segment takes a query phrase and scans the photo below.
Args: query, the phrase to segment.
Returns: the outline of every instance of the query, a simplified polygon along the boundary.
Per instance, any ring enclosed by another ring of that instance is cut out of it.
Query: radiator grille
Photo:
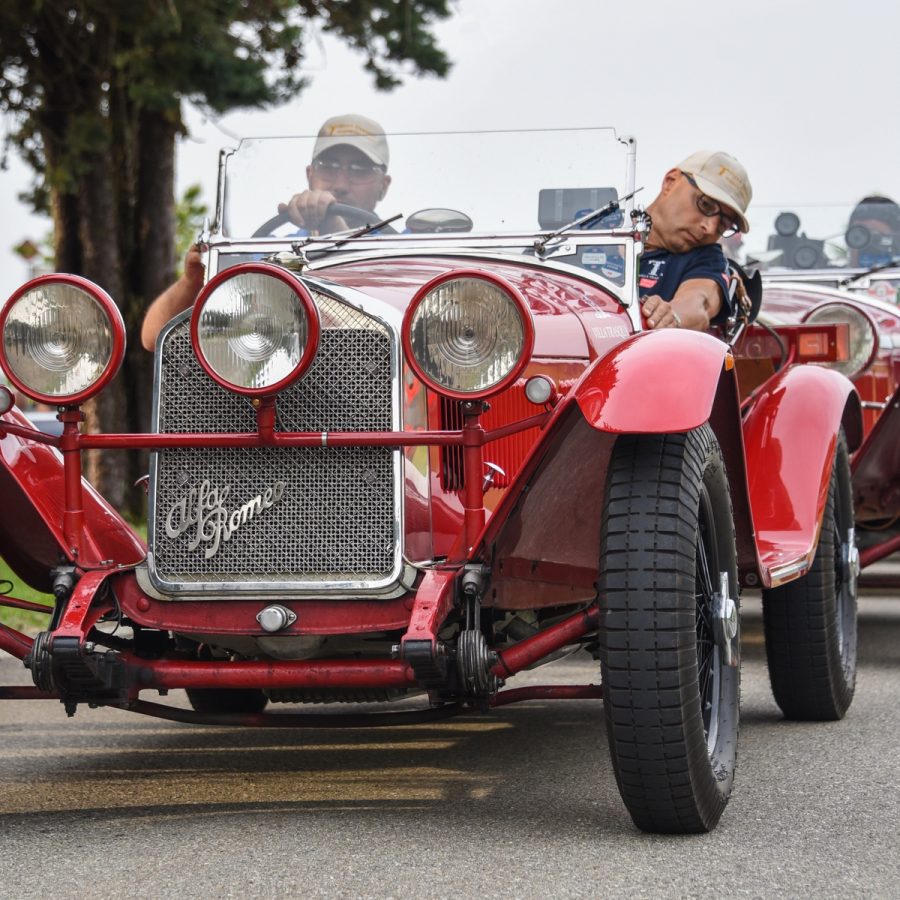
[[[232,590],[253,589],[254,584],[294,587],[384,583],[395,569],[399,554],[394,451],[384,448],[204,448],[159,451],[154,470],[151,575],[161,589],[194,591],[228,584]],[[322,326],[319,353],[303,379],[279,397],[277,428],[282,431],[355,431],[392,430],[392,335],[384,325],[337,301],[316,293]],[[191,348],[189,318],[169,330],[160,353],[157,422],[161,433],[254,431],[255,415],[250,401],[222,389],[199,366]],[[198,541],[197,507],[205,490],[205,514],[212,510]],[[167,520],[180,534],[167,534]]]

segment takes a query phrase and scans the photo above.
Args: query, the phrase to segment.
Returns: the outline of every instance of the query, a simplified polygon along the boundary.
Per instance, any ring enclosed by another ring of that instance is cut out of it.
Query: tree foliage
[[[7,141],[31,166],[37,178],[28,196],[35,209],[53,216],[56,269],[85,275],[104,287],[120,304],[131,339],[123,372],[90,412],[92,426],[111,432],[146,427],[149,414],[150,361],[135,338],[147,303],[173,279],[175,264],[174,154],[176,137],[183,132],[182,103],[185,99],[217,115],[236,108],[273,106],[294,96],[307,85],[301,69],[308,41],[319,32],[331,33],[356,48],[379,89],[391,89],[406,75],[446,75],[450,64],[430,31],[435,22],[450,15],[446,0],[71,0],[5,0],[0,6],[0,112],[6,113]],[[126,487],[137,473],[111,454],[94,458],[90,475],[114,504],[134,505]]]

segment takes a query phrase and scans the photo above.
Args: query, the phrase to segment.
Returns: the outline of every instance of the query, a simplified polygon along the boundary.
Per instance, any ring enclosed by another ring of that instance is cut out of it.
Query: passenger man
[[[388,143],[380,124],[360,115],[348,114],[329,118],[321,127],[313,149],[312,160],[306,169],[308,188],[277,207],[305,234],[329,233],[344,230],[349,226],[343,218],[328,213],[329,206],[336,202],[371,212],[387,191],[392,179],[387,173],[389,161]],[[153,351],[158,333],[171,318],[191,306],[204,284],[205,274],[200,247],[194,244],[186,254],[182,277],[156,298],[147,309],[141,332],[141,342],[145,348]]]
[[[659,196],[646,208],[652,223],[640,264],[639,285],[643,315],[648,329],[678,327],[705,330],[712,324],[724,323],[730,313],[728,294],[730,277],[719,239],[740,232],[746,234],[750,227],[745,215],[753,191],[745,169],[735,158],[723,152],[703,150],[693,154],[665,174]]]

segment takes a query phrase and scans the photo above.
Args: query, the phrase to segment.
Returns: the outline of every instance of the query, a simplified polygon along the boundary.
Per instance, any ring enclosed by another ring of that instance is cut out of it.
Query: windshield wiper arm
[[[319,236],[307,236],[301,241],[296,242],[291,245],[293,251],[299,254],[302,249],[313,243],[329,243],[332,247],[323,249],[332,249],[354,239],[378,230],[401,218],[404,214],[398,213],[391,217],[359,228],[351,231],[341,231]]]
[[[846,287],[861,279],[886,269],[897,267],[900,262],[900,256],[895,256],[888,262],[875,266],[855,275],[846,277],[839,282],[839,287]]]
[[[535,253],[539,255],[543,252],[548,243],[565,232],[602,218],[620,208],[621,203],[630,199],[644,188],[640,187],[620,198],[612,200],[603,207],[592,211],[585,215],[565,225],[559,229],[535,241],[534,246]]]

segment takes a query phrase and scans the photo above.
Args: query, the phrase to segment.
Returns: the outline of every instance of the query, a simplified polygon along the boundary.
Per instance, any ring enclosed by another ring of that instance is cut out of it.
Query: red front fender
[[[806,365],[793,367],[776,375],[760,394],[745,417],[743,427],[751,510],[757,541],[763,586],[774,586],[804,574],[814,558],[827,497],[839,428],[844,425],[851,451],[859,444],[862,426],[859,399],[851,382],[841,374],[818,366]]]
[[[137,565],[146,555],[144,545],[119,515],[87,481],[82,481],[82,498],[84,513],[84,533],[82,537],[82,558],[75,560],[67,544],[63,530],[65,487],[64,467],[59,453],[51,447],[11,434],[4,435],[0,426],[0,554],[19,576],[34,588],[46,592],[50,590],[49,570],[59,564],[62,555],[85,568],[102,567],[110,560],[123,567]],[[28,420],[16,410],[11,410],[3,418],[12,423],[28,427]]]
[[[684,432],[700,426],[709,419],[723,368],[731,362],[730,348],[720,340],[704,333],[671,329],[640,333],[625,341],[596,363],[576,389],[576,399],[586,420],[598,430],[614,433],[663,433]]]

